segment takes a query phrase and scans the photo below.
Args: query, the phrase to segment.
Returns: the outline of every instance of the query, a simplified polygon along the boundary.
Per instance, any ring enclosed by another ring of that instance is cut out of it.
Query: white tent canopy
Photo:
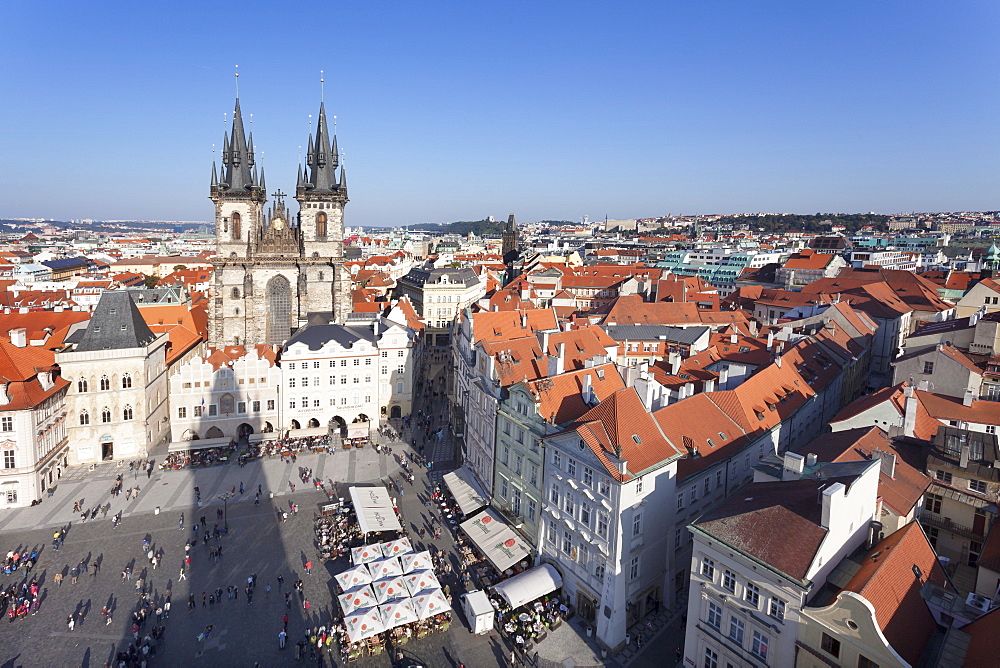
[[[329,429],[326,427],[306,427],[308,428],[293,429],[289,429],[287,433],[288,437],[292,438],[318,436],[325,436],[329,435]]]
[[[367,534],[371,532],[400,531],[402,528],[393,507],[390,495],[384,487],[350,487],[349,490],[362,534]]]
[[[367,564],[368,569],[372,576],[373,580],[379,580],[389,577],[402,576],[403,572],[398,558],[394,557],[391,557],[371,562]]]
[[[418,618],[422,620],[447,611],[451,609],[451,607],[441,590],[433,590],[422,594],[411,599],[411,601]]]
[[[370,608],[345,616],[345,625],[348,638],[352,642],[357,642],[366,638],[371,637],[385,630],[377,608]]]
[[[473,518],[465,521],[460,525],[490,562],[501,572],[507,569],[530,556],[530,551],[524,540],[509,527],[490,507]]]
[[[353,568],[347,570],[335,576],[335,578],[342,590],[346,592],[367,584],[371,583],[372,579],[368,570],[362,564]]]
[[[371,585],[374,591],[376,600],[378,604],[383,604],[390,601],[402,598],[409,598],[410,594],[402,577],[397,576],[382,579],[376,582]]]
[[[365,545],[352,548],[352,560],[355,565],[362,565],[382,558],[381,544],[376,544],[372,545]]]
[[[413,552],[412,546],[408,538],[404,537],[391,541],[382,544],[381,547],[383,553],[386,557],[397,556]]]
[[[444,481],[454,497],[463,514],[468,515],[487,505],[488,501],[485,494],[466,467],[462,467],[443,476]]]
[[[411,596],[416,596],[421,592],[428,590],[440,589],[441,586],[434,573],[430,571],[421,571],[417,572],[413,572],[405,576],[405,582]]]
[[[338,595],[338,600],[345,615],[349,615],[359,610],[364,610],[375,606],[379,603],[372,591],[371,585],[365,585],[345,594]]]
[[[234,439],[227,437],[218,438],[171,442],[168,447],[168,452],[177,452],[194,451],[212,448],[228,447],[234,443]]]
[[[433,568],[431,557],[429,552],[425,550],[419,553],[405,554],[400,557],[400,559],[404,573],[410,573],[414,571],[429,570]]]
[[[380,613],[385,625],[385,629],[389,629],[419,620],[413,608],[411,600],[409,598],[379,606]]]
[[[550,564],[542,564],[501,582],[494,587],[495,591],[501,595],[512,609],[520,607],[556,590],[562,586],[562,579],[557,570]]]

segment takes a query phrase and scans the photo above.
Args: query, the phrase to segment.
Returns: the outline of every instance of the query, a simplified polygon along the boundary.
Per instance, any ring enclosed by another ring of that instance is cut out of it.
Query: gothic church
[[[288,214],[281,189],[273,194],[274,202],[265,214],[267,195],[263,169],[258,170],[255,160],[252,134],[247,138],[237,97],[231,132],[224,136],[221,171],[213,164],[210,197],[215,205],[217,255],[213,258],[214,282],[209,325],[209,345],[216,347],[231,345],[283,344],[295,329],[305,325],[311,316],[342,324],[351,310],[350,279],[343,266],[343,213],[347,198],[345,170],[340,166],[336,136],[330,137],[324,105],[320,105],[316,137],[309,135],[306,165],[299,167],[295,198],[300,208],[294,218]]]

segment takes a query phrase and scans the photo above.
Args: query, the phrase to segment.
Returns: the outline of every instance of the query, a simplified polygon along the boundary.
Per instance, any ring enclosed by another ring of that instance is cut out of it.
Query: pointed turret
[[[324,106],[321,102],[317,126],[317,133],[314,141],[311,133],[309,139],[309,149],[307,157],[308,172],[306,176],[307,181],[306,188],[318,192],[330,192],[337,189],[336,170],[339,163],[335,148],[335,141],[331,143]]]
[[[303,177],[303,173],[302,166],[301,163],[298,167],[298,172],[297,177],[296,188],[300,188],[304,187],[305,183]]]
[[[340,175],[339,188],[342,190],[346,190],[346,174],[345,167],[341,167]]]
[[[261,190],[266,193],[267,191],[265,180],[264,169],[261,165],[260,172],[260,180],[259,185]]]
[[[216,164],[214,160],[213,161],[212,168],[211,187],[214,188],[218,186],[217,173]]]
[[[252,186],[252,178],[251,169],[253,162],[250,146],[246,139],[239,100],[237,97],[233,117],[232,134],[224,136],[223,169],[223,181],[222,186],[231,191],[245,191]]]

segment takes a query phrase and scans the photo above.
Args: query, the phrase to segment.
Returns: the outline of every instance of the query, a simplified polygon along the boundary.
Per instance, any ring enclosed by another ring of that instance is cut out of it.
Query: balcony
[[[973,529],[953,522],[949,518],[924,510],[919,517],[920,523],[928,527],[934,527],[978,542],[982,542],[986,539],[984,534]]]

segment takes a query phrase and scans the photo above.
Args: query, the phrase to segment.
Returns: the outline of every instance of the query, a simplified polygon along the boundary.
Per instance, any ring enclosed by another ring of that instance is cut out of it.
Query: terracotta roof
[[[810,249],[806,249],[790,256],[784,265],[784,269],[818,270],[825,269],[835,257],[840,257],[836,254],[830,253],[818,253],[814,250]]]
[[[752,484],[705,514],[693,525],[696,529],[798,581],[805,581],[818,549],[828,531],[821,526],[823,504],[817,503],[818,493],[837,479],[802,480]]]
[[[494,360],[500,385],[505,387],[520,381],[532,380],[548,374],[548,364],[546,359],[542,357],[540,347],[537,339],[533,334],[515,339],[482,342],[482,350]]]
[[[970,639],[963,664],[965,668],[994,668],[997,664],[997,658],[1000,654],[1000,608],[997,608],[962,628],[961,631],[969,635]]]
[[[615,364],[605,364],[586,369],[575,370],[561,374],[529,381],[527,385],[538,403],[539,414],[546,420],[555,425],[563,425],[578,419],[591,408],[583,400],[582,393],[586,376],[590,375],[591,387],[599,402],[626,386]]]
[[[929,581],[941,587],[953,589],[919,523],[911,522],[874,546],[844,590],[858,593],[872,604],[878,624],[893,649],[911,665],[916,665],[925,646],[936,628],[934,618],[920,594],[921,587]]]
[[[602,321],[605,324],[648,324],[683,325],[741,323],[746,321],[746,315],[740,311],[700,311],[693,302],[645,302],[640,295],[622,295],[615,300]]]
[[[472,314],[472,334],[473,342],[488,341],[494,341],[517,338],[536,331],[558,329],[558,324],[554,312],[550,309],[532,309],[534,310],[489,312],[484,311]],[[526,327],[522,327],[523,316]]]

